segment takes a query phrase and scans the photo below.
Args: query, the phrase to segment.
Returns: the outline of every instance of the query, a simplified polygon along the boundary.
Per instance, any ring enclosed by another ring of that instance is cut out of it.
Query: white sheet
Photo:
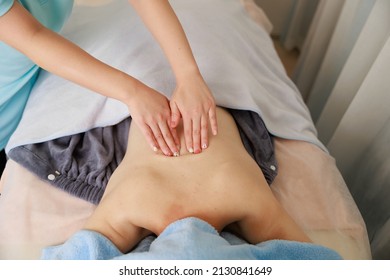
[[[243,6],[236,0],[172,0],[171,3],[180,18],[192,46],[197,61],[204,77],[215,97],[218,105],[238,109],[253,110],[261,115],[269,131],[275,135],[284,138],[308,141],[326,150],[317,138],[315,129],[308,111],[298,91],[286,74],[267,31],[250,19]],[[113,1],[106,5],[94,7],[76,7],[63,34],[98,58],[130,74],[163,93],[169,97],[175,88],[175,81],[169,66],[160,48],[126,1]],[[92,128],[115,124],[128,116],[127,107],[120,102],[97,95],[53,75],[42,73],[33,91],[19,127],[6,147],[7,151],[18,145],[41,142],[67,135],[83,132]]]

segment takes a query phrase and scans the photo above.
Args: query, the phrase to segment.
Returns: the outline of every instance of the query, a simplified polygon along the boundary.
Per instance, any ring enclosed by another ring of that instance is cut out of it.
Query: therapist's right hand
[[[171,112],[168,99],[164,95],[153,89],[141,83],[139,83],[135,92],[127,103],[131,115],[133,120],[138,125],[152,149],[156,152],[160,149],[165,156],[178,156],[180,149],[180,142],[175,128],[171,128]]]

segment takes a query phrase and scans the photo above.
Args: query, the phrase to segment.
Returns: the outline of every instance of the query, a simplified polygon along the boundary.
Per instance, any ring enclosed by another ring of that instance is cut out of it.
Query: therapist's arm
[[[140,127],[151,147],[159,147],[167,155],[172,155],[178,151],[178,143],[175,130],[171,128],[171,113],[168,99],[163,95],[123,72],[109,66],[93,57],[76,45],[41,25],[25,8],[16,1],[7,13],[0,17],[0,40],[23,53],[38,65],[46,70],[105,96],[119,100],[127,105],[136,124]]]
[[[170,102],[172,113],[172,124],[175,128],[181,116],[183,120],[187,150],[197,153],[208,146],[208,126],[211,125],[213,134],[217,134],[216,105],[213,96],[200,73],[184,31],[175,13],[170,5],[168,0],[129,0],[146,25],[158,42],[163,50],[175,74],[177,84],[176,89]]]

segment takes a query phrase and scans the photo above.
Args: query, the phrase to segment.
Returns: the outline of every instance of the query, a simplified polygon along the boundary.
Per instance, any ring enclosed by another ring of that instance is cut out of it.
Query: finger
[[[200,118],[196,118],[192,120],[192,129],[193,145],[194,153],[199,153],[202,151],[201,148],[201,122]]]
[[[211,107],[209,111],[209,117],[211,128],[213,135],[217,135],[218,131],[217,117],[216,112],[216,107]]]
[[[151,129],[153,133],[154,138],[155,138],[161,150],[164,154],[164,155],[171,156],[172,156],[172,153],[170,149],[166,143],[162,132],[161,132],[160,128],[157,124],[153,126],[151,126]]]
[[[179,123],[181,116],[180,111],[176,103],[174,102],[170,102],[171,114],[171,121],[170,125],[172,128],[176,128]]]
[[[178,151],[176,155],[174,153],[174,156],[176,156],[180,155],[180,151],[181,147],[180,138],[178,136],[176,128],[172,128],[172,126],[170,129],[176,146]]]
[[[180,151],[180,140],[178,136],[176,128],[180,121],[181,116],[180,111],[176,103],[176,102],[171,101],[170,103],[171,111],[171,119],[169,125],[171,129],[171,133],[173,137],[178,150]]]
[[[161,122],[159,127],[162,134],[165,142],[170,151],[169,150],[169,155],[179,156],[178,155],[178,153],[179,151],[177,146],[173,135],[172,134],[172,130],[170,125],[169,122]]]
[[[194,152],[192,138],[192,122],[191,120],[187,118],[183,118],[183,124],[184,134],[186,145],[188,152],[192,153]]]
[[[206,117],[202,117],[201,122],[201,144],[202,150],[206,149],[208,146],[208,121]]]
[[[142,125],[140,128],[145,137],[151,148],[154,152],[157,152],[159,148],[159,146],[150,127],[149,126],[145,124],[146,125]]]

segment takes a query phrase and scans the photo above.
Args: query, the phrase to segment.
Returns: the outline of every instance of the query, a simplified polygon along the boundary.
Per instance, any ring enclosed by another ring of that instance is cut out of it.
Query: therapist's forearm
[[[26,55],[38,65],[46,70],[103,95],[128,103],[140,82],[126,74],[116,69],[109,66],[93,57],[76,45],[62,37],[56,33],[44,27],[35,19],[19,4],[16,2],[8,13],[0,18],[0,39]]]
[[[35,35],[34,43],[35,49],[31,49],[27,51],[27,55],[39,65],[48,71],[78,84],[100,94],[119,100],[125,103],[131,98],[131,94],[135,92],[138,81],[130,76],[104,63],[93,57],[83,50],[55,33],[45,29]]]
[[[189,75],[199,74],[199,70],[194,58],[191,48],[181,24],[172,8],[167,0],[129,0],[129,1],[140,16],[145,24],[156,39],[160,45],[169,61],[177,79],[178,80]]]

